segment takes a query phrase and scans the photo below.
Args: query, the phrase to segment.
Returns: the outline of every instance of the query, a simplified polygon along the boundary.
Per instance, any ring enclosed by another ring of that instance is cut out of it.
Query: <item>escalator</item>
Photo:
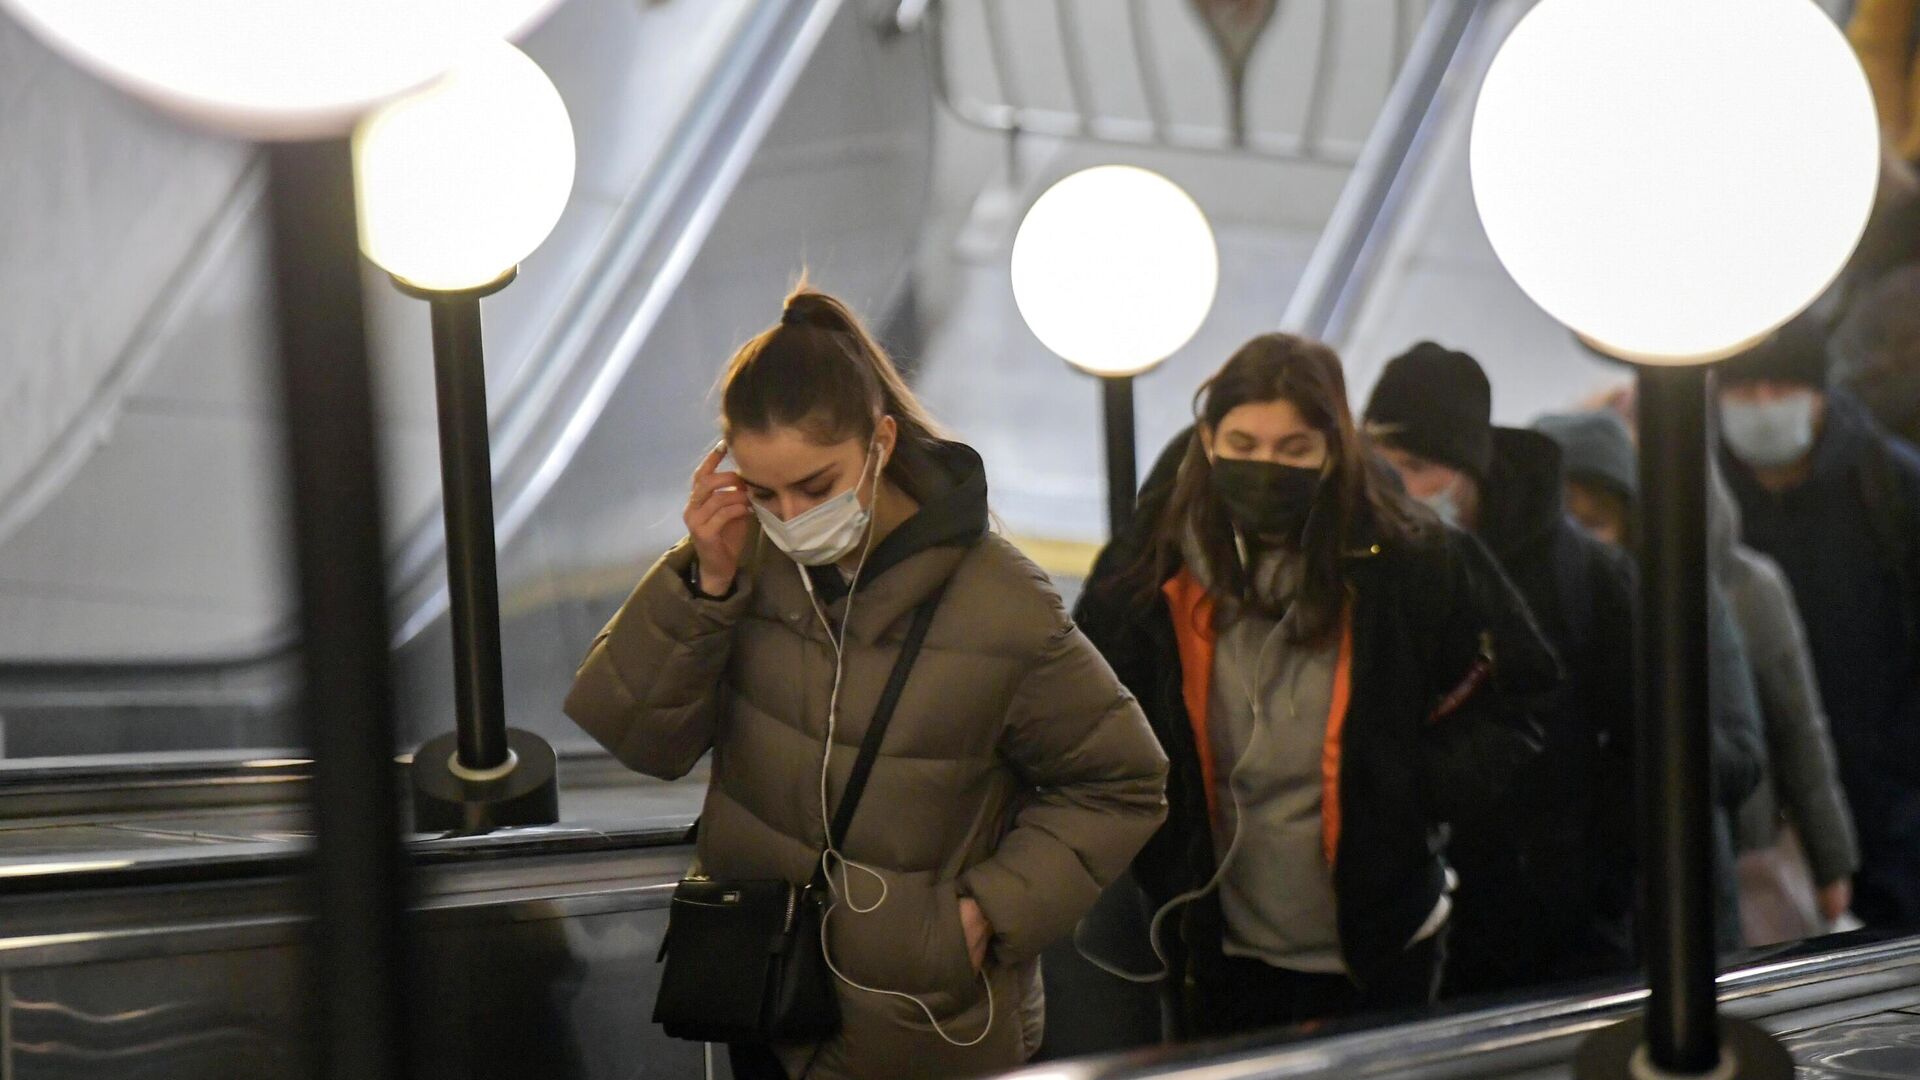
[[[934,127],[928,55],[894,16],[926,5],[826,0],[572,0],[527,43],[573,103],[581,150],[610,156],[581,164],[585,198],[489,314],[496,470],[509,714],[562,751],[562,824],[475,837],[415,836],[414,965],[434,998],[416,1003],[419,1076],[693,1077],[717,1073],[699,1047],[666,1039],[647,1021],[668,893],[689,860],[685,839],[704,785],[642,783],[587,744],[557,710],[578,654],[653,554],[677,538],[685,475],[712,433],[704,401],[719,357],[772,315],[772,301],[806,262],[814,280],[882,316],[882,334],[904,337],[928,201]],[[6,1079],[306,1075],[299,877],[305,855],[308,764],[292,746],[293,666],[282,590],[256,553],[248,620],[222,608],[206,621],[230,636],[152,635],[143,648],[85,654],[46,638],[0,652],[0,1072]],[[1433,0],[1356,161],[1342,166],[1338,199],[1273,301],[1284,326],[1340,344],[1356,388],[1416,330],[1480,352],[1501,389],[1500,420],[1524,420],[1610,378],[1530,307],[1479,244],[1464,176],[1466,118],[1480,73],[1526,0]],[[1578,1037],[1637,1007],[1641,991],[1625,981],[1572,989],[1556,1000],[1478,1003],[1417,1019],[1044,1066],[1034,1077],[1559,1076]],[[396,624],[406,746],[442,729],[452,711],[428,394],[424,311],[369,281],[396,436],[388,457],[417,471],[394,491]],[[1725,982],[1736,1012],[1795,1035],[1805,1052],[1843,1058],[1920,1007],[1920,946],[1861,935],[1745,961]],[[170,278],[230,318],[208,330],[205,313],[144,320],[168,348],[206,364],[195,342],[241,340],[249,264],[258,273],[257,186],[243,151],[207,150],[234,168],[207,242],[226,255]],[[43,485],[42,509],[74,494],[94,456]],[[255,539],[271,550],[273,495],[256,479]],[[934,396],[966,381],[929,349]],[[0,581],[9,546],[33,526],[0,518]],[[1047,525],[1047,490],[1012,515]],[[218,374],[188,365],[172,384],[218,383]],[[193,415],[185,398],[152,393],[145,404]],[[680,19],[677,36],[641,32],[655,16]]]

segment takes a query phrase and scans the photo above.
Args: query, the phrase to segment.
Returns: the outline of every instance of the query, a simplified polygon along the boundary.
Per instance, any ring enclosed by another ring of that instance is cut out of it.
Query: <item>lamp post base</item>
[[[478,834],[506,826],[544,825],[558,822],[557,757],[544,738],[522,729],[507,728],[508,767],[476,774],[460,766],[457,757],[458,735],[452,731],[429,740],[416,751],[410,771],[415,831]]]
[[[1644,1019],[1639,1016],[1596,1032],[1579,1047],[1574,1064],[1575,1080],[1792,1080],[1796,1069],[1789,1054],[1770,1033],[1743,1021],[1723,1016],[1718,1019],[1721,1044],[1720,1065],[1704,1073],[1674,1073],[1653,1065],[1648,1049]]]

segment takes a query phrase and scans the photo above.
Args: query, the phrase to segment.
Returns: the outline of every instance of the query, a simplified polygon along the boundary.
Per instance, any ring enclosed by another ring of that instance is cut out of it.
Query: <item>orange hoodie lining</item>
[[[1177,650],[1182,670],[1182,691],[1200,765],[1210,822],[1218,820],[1216,768],[1209,732],[1212,672],[1216,652],[1215,601],[1206,588],[1188,571],[1184,569],[1162,586],[1175,628]],[[1342,615],[1341,636],[1321,764],[1323,788],[1323,850],[1329,865],[1334,864],[1341,829],[1340,780],[1344,726],[1351,699],[1353,637],[1351,602]]]
[[[1335,865],[1342,824],[1340,793],[1340,767],[1342,762],[1344,727],[1351,699],[1353,643],[1352,604],[1349,600],[1342,613],[1340,641],[1329,714],[1327,719],[1321,766],[1323,786],[1322,809],[1323,852],[1329,866]]]
[[[1213,662],[1216,648],[1215,603],[1210,593],[1189,571],[1183,569],[1163,586],[1175,628],[1178,657],[1181,665],[1183,695],[1200,762],[1210,822],[1218,820],[1214,759],[1208,724]]]

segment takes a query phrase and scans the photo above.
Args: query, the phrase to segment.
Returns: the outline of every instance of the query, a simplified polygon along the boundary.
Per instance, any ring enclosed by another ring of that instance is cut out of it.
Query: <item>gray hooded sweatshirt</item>
[[[1759,698],[1771,767],[1761,785],[1740,809],[1735,845],[1742,851],[1772,846],[1783,813],[1800,834],[1816,884],[1824,886],[1851,875],[1858,868],[1859,852],[1851,815],[1838,775],[1836,759],[1802,624],[1787,580],[1776,562],[1739,542],[1739,506],[1717,471],[1713,479],[1713,509],[1709,516],[1715,575],[1739,624]]]

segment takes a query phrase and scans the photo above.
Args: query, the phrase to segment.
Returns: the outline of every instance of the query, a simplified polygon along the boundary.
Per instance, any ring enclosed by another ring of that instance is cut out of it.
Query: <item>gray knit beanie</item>
[[[1587,412],[1544,416],[1534,422],[1534,429],[1556,441],[1562,449],[1565,472],[1569,479],[1608,488],[1632,503],[1638,496],[1637,457],[1631,434],[1624,421],[1613,411],[1596,410]]]

